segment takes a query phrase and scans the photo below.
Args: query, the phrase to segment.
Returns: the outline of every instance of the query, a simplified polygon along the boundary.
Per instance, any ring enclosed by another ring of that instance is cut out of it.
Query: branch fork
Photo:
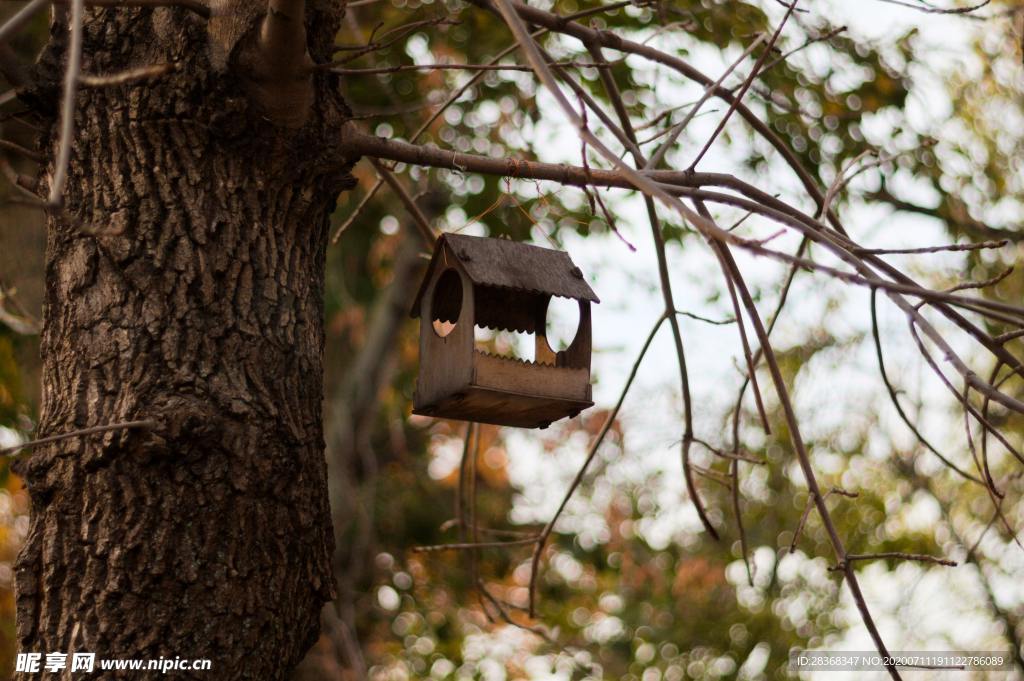
[[[301,128],[308,119],[314,101],[313,70],[314,64],[307,50],[307,37],[305,25],[305,0],[268,0],[266,12],[260,21],[254,46],[242,58],[243,64],[248,67],[246,76],[250,94],[267,118],[276,125],[288,128]]]

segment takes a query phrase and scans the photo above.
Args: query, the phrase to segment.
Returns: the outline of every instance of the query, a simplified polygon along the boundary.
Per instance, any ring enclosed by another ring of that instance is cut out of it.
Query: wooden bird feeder
[[[419,376],[414,396],[414,414],[526,428],[544,428],[560,418],[572,417],[592,405],[590,381],[591,345],[591,303],[600,302],[580,270],[564,252],[518,243],[510,240],[445,234],[439,240],[410,314],[421,319]],[[475,349],[474,326],[528,333],[536,336],[534,362],[489,354]],[[548,306],[552,296],[575,299],[579,306],[579,328],[567,350],[556,352],[548,345],[546,326]]]

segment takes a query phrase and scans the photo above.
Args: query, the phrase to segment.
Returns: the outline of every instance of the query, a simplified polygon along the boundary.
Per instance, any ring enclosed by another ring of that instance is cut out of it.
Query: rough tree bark
[[[151,64],[176,63],[176,72],[157,79],[78,92],[76,133],[63,207],[48,219],[41,436],[129,420],[155,419],[158,427],[72,439],[38,450],[20,464],[32,497],[31,530],[16,567],[19,646],[24,651],[93,651],[100,657],[212,659],[212,679],[284,679],[316,638],[321,605],[335,594],[331,568],[333,543],[326,488],[322,420],[323,286],[328,217],[339,193],[352,185],[343,129],[348,112],[333,76],[310,72],[305,63],[328,61],[343,6],[329,1],[311,5],[297,23],[308,27],[308,53],[290,75],[262,69],[263,7],[215,7],[211,22],[182,8],[88,9],[84,29],[83,72],[103,75]],[[57,100],[67,44],[68,25],[59,12],[52,22],[51,40],[35,68],[35,89],[22,95],[51,125],[39,148],[55,153]],[[275,77],[282,80],[294,99],[274,99]],[[39,177],[44,192],[54,170],[52,163]],[[285,6],[267,14],[294,23]],[[296,104],[274,112],[272,102]]]

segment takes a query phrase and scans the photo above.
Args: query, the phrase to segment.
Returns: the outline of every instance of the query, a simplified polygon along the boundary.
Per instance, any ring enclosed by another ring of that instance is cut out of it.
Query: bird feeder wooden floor
[[[592,405],[590,381],[591,345],[591,303],[600,302],[566,252],[499,239],[446,234],[439,238],[429,267],[413,306],[412,317],[420,317],[420,365],[413,414],[527,428],[544,428],[559,419],[574,416]],[[474,326],[533,334],[535,338],[535,361],[526,361],[485,353],[475,348]],[[579,328],[570,346],[558,353],[549,346],[546,334],[547,311],[552,296],[575,299],[579,306]]]

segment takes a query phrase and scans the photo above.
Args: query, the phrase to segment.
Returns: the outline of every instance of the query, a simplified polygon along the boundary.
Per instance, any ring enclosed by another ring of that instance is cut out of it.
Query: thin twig
[[[376,159],[369,159],[381,179],[393,190],[412,217],[422,238],[428,246],[433,246],[437,238],[437,234],[420,208],[391,171],[386,168]]]
[[[769,41],[765,49],[755,62],[746,81],[730,104],[729,108],[715,130],[706,141],[703,147],[689,166],[690,170],[694,170],[711,147],[735,111],[758,74],[767,57],[771,52],[782,31],[796,7],[798,0],[793,0]],[[716,90],[721,86],[710,86]]]
[[[711,319],[694,313],[682,310],[676,310],[675,312],[680,315],[712,325],[721,326],[735,324],[737,320],[729,318],[720,320]]]
[[[966,282],[944,289],[945,293],[951,293],[966,290],[978,290],[991,287],[996,285],[1008,277],[1014,271],[1014,267],[1010,266],[1002,272],[986,280],[977,282],[971,281]]]
[[[911,334],[922,356],[933,372],[954,396],[975,419],[989,432],[1019,461],[1024,465],[1024,457],[992,423],[986,418],[968,401],[962,399],[961,394],[945,375],[935,360],[928,351],[917,331],[918,320],[909,317],[908,322]],[[965,387],[975,388],[975,383],[965,380]]]
[[[994,493],[1002,499],[1003,497],[998,490],[990,470],[988,452],[988,431],[982,428],[981,435],[981,451],[982,467],[987,483]],[[999,387],[1002,383],[1002,381],[997,382],[1000,370],[1004,367],[1002,361],[995,363],[988,382]],[[988,396],[984,396],[981,411],[983,417],[988,418],[989,412],[990,400]],[[1009,374],[1007,378],[1013,375]]]
[[[994,337],[995,342],[1002,344],[1021,337],[1024,336],[1024,329],[1017,329]]]
[[[608,414],[601,428],[592,443],[584,460],[555,513],[539,535],[531,561],[531,574],[529,586],[529,616],[534,617],[536,609],[536,586],[541,556],[555,525],[575,491],[582,482],[587,470],[595,457],[601,444],[614,423],[636,376],[643,359],[661,326],[666,319],[666,315],[662,315],[653,326],[635,361],[614,407]]]
[[[686,356],[669,274],[666,249],[662,225],[652,195],[644,195],[645,210],[650,225],[657,258],[660,286],[674,342],[679,370],[684,416],[684,431],[681,443],[681,460],[686,490],[703,526],[716,541],[719,537],[707,514],[693,478],[693,467],[690,460],[690,450],[695,437],[693,425],[693,407]],[[606,69],[599,72],[606,92],[619,119],[621,129],[638,170],[649,165],[638,145],[635,131],[618,87],[610,71]],[[595,61],[604,61],[604,56],[600,44],[594,40],[584,44]],[[585,118],[580,127],[581,139],[586,140],[593,135],[582,134],[587,132]],[[507,7],[503,13],[507,22],[518,19]],[[522,43],[524,30],[515,28],[509,24]],[[543,82],[545,75],[539,68],[538,76]],[[534,59],[534,64],[537,69],[539,64]],[[526,44],[523,49],[530,53]],[[608,157],[606,148],[603,153]]]
[[[765,41],[766,36],[760,34],[744,51],[723,73],[718,80],[706,87],[701,97],[693,106],[682,121],[671,128],[668,138],[652,153],[644,169],[656,169],[661,163],[669,148],[673,146],[678,138],[697,114],[703,105],[746,58]]]
[[[352,53],[345,57],[310,67],[315,70],[329,70],[333,68],[355,60],[367,54],[384,50],[399,42],[418,29],[428,26],[457,25],[458,21],[449,17],[441,16],[430,19],[413,21],[396,27],[381,34],[379,41],[374,41],[374,36],[370,35],[370,40],[366,46],[336,46],[334,51],[351,51]],[[383,39],[395,33],[395,36],[388,40]]]
[[[803,531],[812,509],[815,507],[815,499],[810,493],[803,513],[794,532],[793,538],[789,550],[790,555],[795,552]],[[827,499],[831,494],[836,494],[850,498],[856,498],[860,495],[854,492],[850,492],[841,488],[833,486],[824,496],[823,501]]]
[[[828,41],[843,32],[847,31],[847,26],[840,26],[818,36],[810,37],[802,44],[782,54],[775,59],[763,66],[760,71],[759,77],[771,70],[778,65],[786,61],[792,56],[805,49],[815,44]]]
[[[985,250],[1002,248],[1011,242],[1007,239],[996,240],[965,244],[953,244],[916,248],[894,249],[867,249],[861,248],[855,249],[854,253],[861,255],[926,254],[930,254],[942,252],[955,252]]]
[[[411,547],[413,552],[421,553],[480,549],[503,548],[532,545],[536,544],[538,540],[537,536],[524,539],[490,542],[458,543],[421,546]]]

